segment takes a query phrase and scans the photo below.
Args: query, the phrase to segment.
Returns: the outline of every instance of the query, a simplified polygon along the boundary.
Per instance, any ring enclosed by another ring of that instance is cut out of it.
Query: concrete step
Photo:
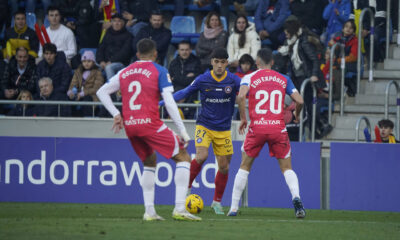
[[[395,59],[400,59],[400,47],[396,45],[391,45],[390,48],[389,54],[390,58]]]
[[[345,129],[351,130],[355,129],[356,123],[361,116],[363,116],[367,117],[370,122],[372,128],[381,120],[382,120],[384,116],[379,114],[347,114],[343,116],[338,116],[340,115],[335,114],[332,119],[334,124],[339,127]],[[396,120],[394,115],[392,115],[388,118],[394,122]]]
[[[383,117],[384,111],[384,105],[363,105],[357,104],[359,105],[353,104],[345,104],[344,107],[344,113],[351,113],[370,114],[382,114],[382,118]],[[389,114],[395,114],[396,112],[396,106],[389,106]],[[337,113],[341,112],[340,111],[340,106],[339,104],[335,104],[334,112]]]
[[[370,105],[377,105],[384,106],[385,102],[385,95],[363,94],[357,94],[355,98],[355,104]],[[393,94],[390,94],[389,97],[389,106],[392,105],[396,105],[396,100],[397,98],[395,94],[395,90],[393,88],[392,90]]]
[[[400,68],[400,59],[385,59],[383,68],[385,70],[399,70]]]
[[[386,85],[392,80],[388,79],[377,79],[374,81],[370,82],[367,80],[361,80],[360,85],[360,93],[371,94],[375,94],[380,95],[380,94],[384,95],[385,93]],[[390,94],[395,94],[395,87],[392,86],[390,92]],[[400,80],[396,80],[396,81],[400,86]]]
[[[391,79],[395,80],[400,79],[400,70],[377,70],[373,71],[373,78],[376,79]],[[363,78],[368,79],[369,77],[369,70],[365,69],[364,71]]]

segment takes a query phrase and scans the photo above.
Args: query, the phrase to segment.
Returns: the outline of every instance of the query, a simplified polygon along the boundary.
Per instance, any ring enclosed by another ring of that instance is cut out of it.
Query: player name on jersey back
[[[282,86],[282,88],[286,89],[286,81],[276,76],[268,76],[264,77],[261,77],[252,81],[251,83],[251,87],[255,88],[260,84],[264,82],[270,82],[270,81],[278,83]]]
[[[147,77],[148,78],[150,78],[151,74],[153,73],[149,71],[150,70],[139,68],[133,68],[135,69],[131,69],[122,73],[121,77],[124,79],[129,76],[133,74],[141,74]]]

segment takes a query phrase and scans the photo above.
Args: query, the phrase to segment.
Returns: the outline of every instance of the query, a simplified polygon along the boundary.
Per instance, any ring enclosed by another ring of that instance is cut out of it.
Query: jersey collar
[[[225,71],[225,72],[219,79],[214,73],[212,69],[211,72],[210,70],[211,75],[215,81],[220,82],[225,79],[227,75],[227,71]]]

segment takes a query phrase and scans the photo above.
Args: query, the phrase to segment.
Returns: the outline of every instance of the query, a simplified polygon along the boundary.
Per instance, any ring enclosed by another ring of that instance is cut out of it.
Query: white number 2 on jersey
[[[282,111],[282,94],[281,92],[277,90],[273,90],[270,95],[270,104],[269,109],[272,113],[276,114],[280,114]],[[262,99],[256,104],[256,106],[255,110],[257,114],[266,114],[268,110],[266,109],[261,109],[261,106],[265,104],[268,100],[269,96],[268,92],[264,90],[258,90],[255,95],[255,99],[260,100],[258,99]],[[278,100],[278,104],[276,109],[275,107],[275,103],[276,97],[278,97],[277,102]]]
[[[141,108],[141,104],[139,104],[135,105],[134,102],[138,96],[141,92],[141,86],[140,82],[136,81],[133,81],[129,84],[128,91],[130,93],[134,91],[133,87],[135,87],[135,91],[130,99],[129,104],[130,109],[133,110],[140,110]]]

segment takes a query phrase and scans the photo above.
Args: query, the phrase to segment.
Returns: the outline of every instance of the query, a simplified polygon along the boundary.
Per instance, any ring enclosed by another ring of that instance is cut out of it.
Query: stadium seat
[[[171,43],[176,44],[182,41],[182,40],[186,40],[190,41],[190,39],[196,37],[198,38],[199,34],[197,33],[196,32],[196,27],[195,20],[193,16],[174,16],[171,21],[170,30],[171,28],[172,36]]]
[[[248,21],[254,23],[255,23],[255,19],[254,16],[247,16]]]
[[[29,28],[34,29],[34,25],[36,24],[36,17],[35,13],[26,13],[26,23]],[[13,28],[14,24],[14,17],[12,17],[11,21],[11,25]]]

